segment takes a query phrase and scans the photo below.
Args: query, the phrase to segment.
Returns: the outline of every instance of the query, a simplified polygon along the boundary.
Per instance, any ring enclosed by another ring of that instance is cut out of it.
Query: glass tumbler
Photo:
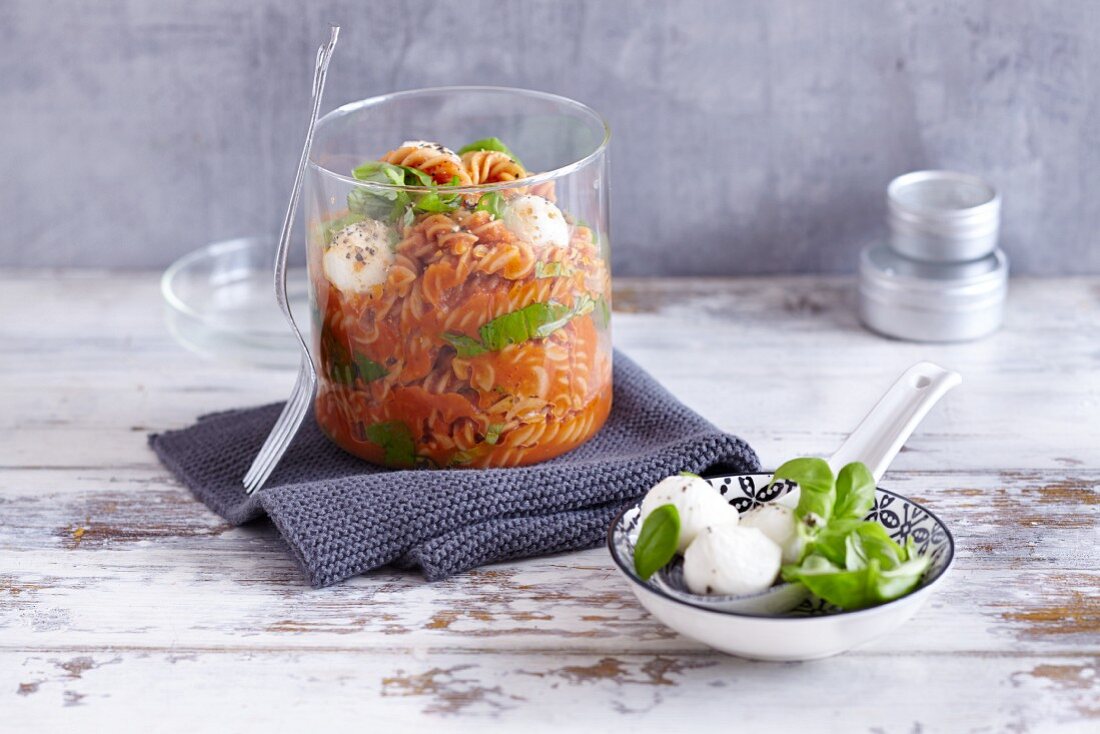
[[[612,402],[611,291],[608,230],[607,123],[591,109],[567,98],[515,88],[453,87],[395,93],[345,105],[319,120],[306,181],[306,237],[313,325],[312,351],[320,375],[314,415],[322,431],[342,449],[376,464],[405,468],[504,467],[531,464],[562,454],[590,439],[606,421]]]

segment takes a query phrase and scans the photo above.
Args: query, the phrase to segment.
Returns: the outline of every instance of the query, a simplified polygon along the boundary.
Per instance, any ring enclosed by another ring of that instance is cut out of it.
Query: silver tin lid
[[[900,256],[884,245],[866,247],[861,253],[859,272],[860,315],[863,322],[874,331],[898,338],[916,341],[966,341],[987,335],[1000,327],[1007,292],[1008,260],[999,248],[985,258],[959,264],[945,264],[916,261]]]
[[[888,222],[891,233],[891,248],[909,258],[932,262],[961,262],[986,257],[996,249],[999,231],[1001,199],[995,188],[980,178],[972,175],[949,171],[932,170],[911,172],[895,178],[887,187]]]

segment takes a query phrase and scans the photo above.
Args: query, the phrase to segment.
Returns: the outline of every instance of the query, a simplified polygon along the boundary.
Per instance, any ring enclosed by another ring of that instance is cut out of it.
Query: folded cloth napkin
[[[586,444],[562,456],[534,466],[502,469],[390,470],[371,465],[340,450],[321,433],[310,415],[264,489],[248,497],[240,482],[282,409],[282,404],[211,414],[189,428],[150,436],[150,444],[167,468],[212,510],[235,525],[269,515],[313,586],[326,586],[386,564],[418,568],[432,581],[487,563],[598,546],[617,513],[662,478],[679,471],[752,472],[759,468],[754,451],[740,439],[722,432],[682,404],[625,355],[615,353],[613,409],[603,429]]]

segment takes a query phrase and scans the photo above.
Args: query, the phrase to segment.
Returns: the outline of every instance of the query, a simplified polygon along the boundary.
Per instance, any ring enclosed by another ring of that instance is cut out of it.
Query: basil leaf
[[[364,220],[364,216],[357,213],[350,213],[343,216],[325,223],[321,228],[321,233],[323,241],[326,246],[330,245],[338,232],[353,224],[360,222]]]
[[[866,521],[860,523],[851,535],[859,538],[858,543],[865,558],[878,560],[882,569],[894,569],[910,558],[905,549],[893,540],[886,529],[876,522]]]
[[[667,564],[676,553],[680,531],[680,520],[677,508],[670,503],[658,507],[647,516],[640,531],[634,552],[634,569],[643,580],[648,580],[652,574]]]
[[[564,263],[560,262],[546,262],[538,261],[535,265],[535,277],[539,279],[563,276],[567,277],[575,274],[575,270]]]
[[[611,309],[604,297],[600,296],[596,301],[596,306],[593,315],[594,322],[597,329],[606,330],[610,324],[611,314]]]
[[[423,195],[415,203],[414,208],[421,211],[435,213],[446,213],[452,211],[458,207],[458,203],[456,200],[456,195],[443,196],[435,192],[431,192]]]
[[[784,567],[782,573],[784,580],[803,583],[813,595],[843,609],[859,609],[874,605],[880,601],[876,592],[879,574],[878,561],[871,561],[866,567],[850,571],[842,569],[821,556],[811,555],[798,567]]]
[[[498,192],[490,192],[480,197],[475,208],[476,211],[486,211],[496,220],[502,219],[504,214],[504,207],[505,201],[503,196]],[[536,268],[538,267],[538,263],[536,263]]]
[[[867,467],[862,462],[854,462],[844,466],[837,475],[836,484],[836,501],[833,511],[833,517],[844,518],[863,519],[873,506],[875,495],[875,481]]]
[[[352,174],[357,180],[399,186],[413,186],[430,187],[434,190],[417,198],[415,204],[408,192],[399,190],[382,190],[354,189],[347,196],[349,211],[371,218],[392,222],[400,220],[407,226],[411,225],[416,217],[413,208],[428,212],[449,212],[458,207],[457,195],[443,196],[434,191],[436,187],[432,177],[419,169],[377,161],[369,161],[353,169]]]
[[[399,184],[403,184],[407,186],[435,186],[434,179],[427,173],[419,169],[407,166],[396,166],[401,170],[403,177]]]
[[[384,366],[359,353],[355,353],[354,358],[354,363],[359,376],[365,382],[369,383],[385,376],[388,372]]]
[[[803,583],[816,596],[843,609],[860,609],[904,596],[916,587],[931,561],[929,557],[919,556],[913,557],[911,539],[907,549],[896,548],[907,560],[891,568],[880,551],[878,543],[884,536],[889,543],[893,543],[882,527],[874,523],[865,523],[845,537],[847,569],[818,553],[813,553],[805,558],[801,564],[784,566],[781,573],[785,581]],[[870,530],[873,525],[879,530]]]
[[[911,592],[919,583],[921,578],[930,565],[931,559],[926,556],[918,556],[893,569],[883,569],[876,580],[875,594],[880,602],[899,598]]]
[[[415,443],[412,432],[404,422],[395,420],[373,424],[365,428],[365,437],[370,441],[384,448],[385,461],[387,464],[412,465],[416,464]]]
[[[821,526],[830,519],[835,501],[835,489],[832,471],[825,460],[818,458],[800,458],[786,462],[777,469],[768,487],[780,479],[795,481],[800,487],[800,497],[795,513],[798,519],[803,520],[813,515],[812,523]]]
[[[551,301],[544,303],[534,303],[518,310],[498,317],[480,327],[479,332],[482,344],[490,351],[497,351],[511,344],[519,344],[535,338],[544,338],[565,325],[572,318],[573,310],[562,304]]]
[[[862,521],[847,519],[834,519],[817,533],[808,533],[809,536],[806,549],[806,555],[819,554],[831,562],[841,567],[845,565],[847,548],[846,541],[847,537],[861,525]],[[799,529],[804,526],[800,522]]]
[[[401,192],[390,192],[378,193],[362,188],[356,188],[347,194],[347,205],[350,212],[362,218],[367,218],[385,221],[394,221],[393,212],[403,210],[404,206],[403,201],[397,201],[399,193],[404,201],[408,197]]]
[[[489,137],[471,143],[461,148],[457,151],[460,156],[468,152],[485,150],[501,152],[509,156],[516,163],[522,167],[523,165],[516,155],[498,138],[494,137]]]
[[[322,342],[323,352],[330,365],[328,375],[333,381],[350,386],[359,378],[368,383],[385,376],[388,372],[384,366],[357,352],[352,353],[329,332],[325,332],[322,336]]]
[[[485,439],[485,443],[492,445],[496,444],[504,428],[504,424],[490,424],[487,428]]]
[[[457,355],[462,358],[469,358],[478,356],[489,351],[480,342],[473,338],[463,334],[452,332],[447,332],[442,335],[443,340],[456,349]]]
[[[589,312],[595,308],[594,300],[586,294],[581,294],[572,308],[556,302],[534,303],[518,310],[498,317],[479,327],[480,340],[457,332],[445,332],[441,338],[457,350],[458,356],[464,358],[475,357],[490,351],[498,351],[511,344],[520,344],[533,339],[545,338],[568,323],[572,318]]]

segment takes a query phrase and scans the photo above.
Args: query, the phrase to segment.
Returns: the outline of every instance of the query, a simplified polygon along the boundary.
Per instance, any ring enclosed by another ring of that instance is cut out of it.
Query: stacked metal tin
[[[976,176],[948,171],[917,171],[895,178],[887,188],[889,244],[868,246],[861,253],[859,270],[861,319],[868,328],[885,335],[913,341],[966,341],[986,336],[1001,326],[1008,281],[1008,260],[998,244],[1001,199],[995,188]]]

